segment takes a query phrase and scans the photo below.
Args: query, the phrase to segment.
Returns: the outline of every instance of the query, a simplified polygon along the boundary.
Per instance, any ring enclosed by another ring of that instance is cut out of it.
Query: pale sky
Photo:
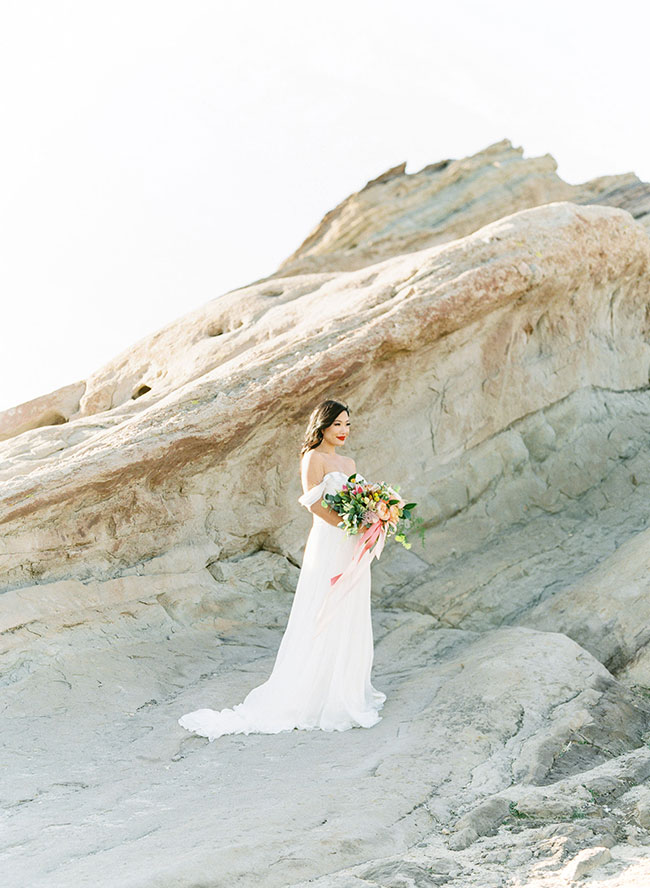
[[[528,157],[552,153],[562,178],[574,184],[600,175],[630,172],[650,181],[650,116],[648,112],[647,39],[650,11],[632,0],[528,3],[475,0],[329,0],[317,4],[304,0],[3,0],[0,4],[0,116],[0,281],[4,318],[0,372],[0,411],[83,378],[136,341],[221,294],[273,272],[333,206],[385,170],[406,160],[409,174],[438,159],[464,157],[506,137]]]

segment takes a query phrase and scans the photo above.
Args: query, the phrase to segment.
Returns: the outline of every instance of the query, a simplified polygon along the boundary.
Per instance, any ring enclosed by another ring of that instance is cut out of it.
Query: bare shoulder
[[[301,460],[301,471],[303,472],[315,469],[320,469],[323,465],[323,459],[320,453],[312,449],[304,454]]]
[[[303,482],[303,487],[308,488],[320,482],[325,472],[323,460],[321,454],[312,449],[304,454],[301,460],[301,475]]]
[[[346,459],[348,463],[348,474],[351,474],[356,471],[356,464],[354,459],[350,457],[346,457]]]

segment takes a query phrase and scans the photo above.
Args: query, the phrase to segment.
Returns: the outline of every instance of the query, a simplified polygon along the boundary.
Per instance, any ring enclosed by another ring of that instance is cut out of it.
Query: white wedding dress
[[[211,741],[224,734],[275,733],[294,729],[334,731],[344,731],[356,726],[370,728],[382,719],[378,713],[386,699],[386,695],[372,686],[371,675],[374,653],[371,618],[370,563],[358,576],[352,589],[332,611],[327,626],[315,637],[316,617],[325,598],[331,592],[330,577],[342,572],[349,563],[358,538],[314,515],[304,552],[303,562],[286,628],[279,647],[271,675],[264,683],[252,689],[241,704],[219,711],[203,708],[183,716],[177,721],[182,727]],[[321,482],[298,499],[306,507],[341,488],[348,475],[340,470],[326,473]]]

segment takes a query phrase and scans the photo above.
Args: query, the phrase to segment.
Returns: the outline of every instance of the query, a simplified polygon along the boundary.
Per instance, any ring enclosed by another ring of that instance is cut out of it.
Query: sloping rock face
[[[4,440],[34,428],[56,425],[67,422],[72,415],[78,413],[81,398],[85,390],[85,382],[81,381],[64,387],[52,393],[38,397],[16,407],[0,413],[0,440]]]
[[[228,293],[144,340],[68,392],[69,421],[22,431],[0,443],[0,634],[2,645],[5,862],[12,885],[74,886],[371,885],[568,885],[583,875],[618,885],[647,884],[650,872],[650,636],[647,630],[650,391],[650,239],[643,223],[643,184],[630,175],[570,187],[556,178],[553,161],[524,161],[507,142],[460,162],[442,162],[412,176],[393,170],[365,189],[376,207],[359,213],[358,194],[348,199],[271,279]],[[374,684],[389,695],[381,723],[371,730],[223,737],[211,745],[177,727],[177,716],[200,706],[230,707],[269,674],[290,608],[310,519],[301,507],[298,456],[303,429],[314,403],[330,395],[348,400],[354,425],[350,448],[363,475],[400,484],[426,521],[411,550],[389,545],[373,568]],[[521,180],[520,194],[554,196],[522,206],[499,202],[505,183],[490,185],[488,166],[499,159]],[[453,190],[475,196],[475,216],[448,210]],[[358,238],[347,260],[338,238],[351,229],[356,205]],[[435,199],[424,180],[445,174],[447,183]],[[436,199],[449,204],[437,228],[430,211]]]
[[[404,163],[385,172],[329,212],[303,243],[279,268],[281,274],[294,274],[334,269],[347,270],[359,268],[389,257],[443,243],[468,235],[484,225],[520,210],[564,200],[580,204],[601,204],[624,208],[650,230],[650,186],[631,173],[617,176],[604,176],[579,185],[570,185],[558,177],[556,160],[549,154],[536,158],[523,158],[523,149],[514,147],[509,140],[503,140],[472,156],[458,160],[449,159],[429,165],[417,173],[407,175]]]
[[[279,325],[275,316],[289,317],[285,311],[270,309],[318,289],[325,298],[329,290],[322,288],[335,271],[360,269],[386,259],[463,238],[490,223],[521,210],[561,201],[612,206],[625,209],[649,231],[650,227],[650,186],[632,173],[601,177],[579,185],[570,185],[557,176],[554,157],[524,158],[522,150],[503,140],[470,157],[433,163],[417,173],[405,174],[405,163],[380,175],[329,213],[277,272],[255,285],[226,294],[132,345],[88,378],[0,414],[0,440],[33,428],[90,416],[120,407],[129,414],[147,409],[152,403],[216,367],[293,328]],[[326,278],[287,282],[284,277],[324,272]]]

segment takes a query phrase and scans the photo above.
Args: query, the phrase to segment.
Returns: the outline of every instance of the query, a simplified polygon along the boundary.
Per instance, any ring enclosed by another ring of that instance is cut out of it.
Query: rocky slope
[[[647,629],[650,390],[650,188],[631,174],[570,186],[558,179],[552,157],[526,159],[506,141],[467,159],[434,164],[413,175],[391,169],[332,211],[274,276],[224,295],[141,341],[87,379],[0,416],[0,565],[4,760],[11,764],[2,792],[6,823],[2,860],[17,885],[43,886],[372,885],[568,885],[583,874],[614,887],[650,881],[650,635]],[[376,686],[389,695],[381,723],[371,730],[235,736],[209,744],[177,727],[177,716],[201,705],[232,706],[269,673],[288,614],[310,520],[301,507],[296,453],[312,404],[330,394],[349,400],[354,421],[350,449],[364,475],[398,482],[420,506],[427,533],[408,550],[390,545],[373,568]]]
[[[489,223],[517,211],[557,201],[569,201],[579,204],[602,204],[626,209],[649,230],[650,226],[650,186],[632,173],[615,176],[605,176],[577,185],[566,184],[556,173],[557,165],[552,155],[524,159],[522,150],[504,139],[473,156],[457,160],[448,159],[427,166],[417,173],[405,174],[405,163],[386,171],[328,213],[298,249],[279,268],[281,274],[356,269],[392,256],[448,242],[467,235]]]

